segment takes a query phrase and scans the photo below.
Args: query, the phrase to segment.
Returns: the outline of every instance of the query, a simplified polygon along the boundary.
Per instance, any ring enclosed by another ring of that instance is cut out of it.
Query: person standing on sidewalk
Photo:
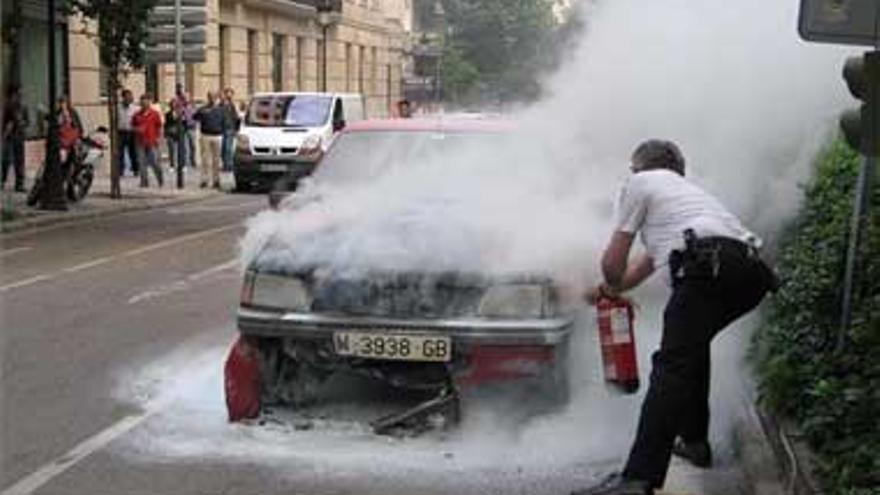
[[[643,403],[635,440],[622,473],[610,475],[599,487],[574,492],[575,495],[651,495],[664,484],[672,453],[699,467],[712,467],[712,454],[708,439],[709,421],[710,343],[720,331],[757,306],[768,291],[775,290],[777,283],[772,272],[758,256],[760,241],[715,198],[685,179],[685,161],[678,147],[672,142],[651,139],[638,146],[631,159],[631,174],[618,196],[616,228],[600,262],[605,281],[590,291],[586,297],[592,304],[604,297],[612,298],[641,284],[658,268],[662,268],[673,290],[663,315],[663,331],[660,349],[654,353],[649,389]],[[638,233],[647,251],[629,260],[631,248]]]
[[[131,173],[133,176],[137,176],[139,172],[139,167],[136,137],[132,129],[132,117],[140,110],[135,103],[132,91],[128,89],[123,89],[121,93],[121,101],[117,113],[118,122],[117,126],[119,138],[119,158],[121,175],[125,175],[125,159],[127,155]]]
[[[179,110],[177,104],[176,99],[171,99],[168,103],[168,109],[165,113],[164,126],[164,138],[166,143],[169,160],[169,169],[175,169],[178,159],[178,130],[177,126],[179,121]]]
[[[0,189],[5,188],[10,168],[15,172],[14,187],[15,192],[25,192],[24,182],[25,178],[25,157],[24,148],[27,128],[29,123],[28,109],[21,101],[20,87],[16,86],[9,86],[7,93],[7,97],[2,119],[3,125],[2,131],[3,143],[2,168],[2,182],[0,182]]]
[[[198,154],[196,151],[196,122],[194,118],[194,110],[192,102],[181,84],[176,85],[175,101],[184,126],[183,130],[184,160],[184,166],[190,166],[194,171],[197,167],[196,163]]]
[[[222,150],[222,140],[227,126],[227,111],[217,100],[217,94],[208,91],[206,104],[199,108],[195,115],[195,120],[199,122],[200,130],[200,138],[199,143],[201,150],[202,171],[200,187],[207,188],[209,177],[212,182],[212,186],[216,189],[220,189],[220,165]]]
[[[152,96],[146,92],[140,99],[141,109],[132,117],[132,127],[136,137],[140,163],[143,167],[140,176],[140,187],[149,187],[149,169],[153,169],[160,189],[164,185],[162,169],[159,162],[159,146],[162,134],[162,116],[152,105]]]
[[[240,123],[240,119],[234,98],[234,89],[227,87],[224,91],[222,105],[226,112],[226,129],[223,135],[222,148],[223,171],[232,171],[233,167],[234,148],[236,136]]]

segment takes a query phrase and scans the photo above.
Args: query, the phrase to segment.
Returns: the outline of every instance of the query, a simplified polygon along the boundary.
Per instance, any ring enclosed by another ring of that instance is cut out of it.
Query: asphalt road
[[[538,419],[526,425],[506,425],[504,411],[481,411],[454,432],[409,439],[374,437],[358,418],[365,414],[342,399],[303,423],[301,418],[288,418],[262,425],[231,425],[226,422],[222,391],[222,364],[235,332],[233,316],[240,282],[236,248],[246,218],[265,207],[261,196],[229,195],[189,205],[136,213],[0,237],[0,321],[2,328],[0,495],[173,494],[250,494],[567,493],[571,488],[591,483],[601,471],[616,463],[631,435],[638,403],[632,398],[614,399],[608,408],[591,409],[594,398],[584,394],[560,417]],[[698,493],[738,493],[739,475],[734,466],[721,467],[710,481],[731,490],[703,490]],[[703,482],[679,467],[675,475],[686,488]]]

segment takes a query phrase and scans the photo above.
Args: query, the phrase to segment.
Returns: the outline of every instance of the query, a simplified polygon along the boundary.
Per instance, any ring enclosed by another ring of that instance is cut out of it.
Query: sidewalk
[[[151,188],[140,188],[138,177],[123,177],[121,181],[122,199],[110,199],[110,181],[108,176],[100,175],[96,178],[88,195],[79,203],[68,202],[68,211],[43,211],[26,205],[26,193],[13,193],[11,179],[0,195],[0,233],[6,233],[25,229],[72,222],[111,215],[129,211],[143,210],[197,201],[222,194],[233,189],[234,183],[231,173],[221,173],[222,191],[199,188],[199,175],[188,170],[184,189],[180,190],[176,189],[176,175],[174,171],[165,169],[165,183],[163,188],[158,188],[151,174]],[[28,189],[33,179],[29,176],[26,185]]]

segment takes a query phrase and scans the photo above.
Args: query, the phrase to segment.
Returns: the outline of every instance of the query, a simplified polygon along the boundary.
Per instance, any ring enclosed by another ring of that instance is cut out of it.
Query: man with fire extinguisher
[[[573,492],[580,495],[650,495],[663,486],[672,453],[700,467],[712,467],[712,456],[708,438],[709,416],[710,344],[715,335],[731,323],[757,306],[768,291],[775,290],[777,283],[774,274],[758,256],[760,241],[715,198],[685,179],[685,161],[678,147],[672,142],[650,139],[637,147],[631,158],[631,174],[618,196],[615,228],[601,261],[604,282],[586,294],[589,302],[616,298],[622,293],[639,285],[656,270],[662,270],[673,291],[663,314],[663,332],[660,348],[653,356],[649,389],[643,403],[636,436],[623,472],[610,475],[599,487]],[[630,259],[631,246],[639,233],[646,252]]]

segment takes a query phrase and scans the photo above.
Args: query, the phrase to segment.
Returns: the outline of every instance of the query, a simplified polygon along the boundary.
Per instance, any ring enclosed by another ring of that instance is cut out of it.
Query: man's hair
[[[631,160],[635,171],[642,171],[663,169],[675,172],[682,176],[685,176],[685,160],[678,146],[674,142],[656,139],[651,139],[640,144],[633,153]]]

